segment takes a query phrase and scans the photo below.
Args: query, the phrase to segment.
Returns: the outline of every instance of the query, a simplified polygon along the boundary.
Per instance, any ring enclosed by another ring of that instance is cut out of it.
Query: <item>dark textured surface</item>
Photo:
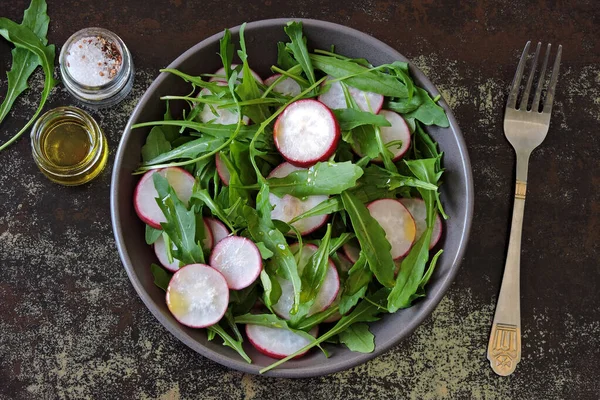
[[[210,2],[172,1],[161,4],[135,0],[128,2],[50,2],[50,42],[61,45],[73,31],[97,24],[119,33],[131,49],[138,69],[133,95],[111,111],[92,112],[106,132],[113,156],[123,127],[137,100],[162,67],[202,38],[245,21],[277,17],[308,17],[328,20],[360,29],[391,45],[423,69],[453,107],[468,144],[474,171],[476,196],[475,217],[468,252],[452,289],[431,317],[417,331],[395,349],[362,366],[323,378],[291,381],[244,375],[206,360],[175,340],[150,314],[134,292],[118,259],[110,226],[108,202],[110,167],[95,181],[82,187],[68,188],[52,184],[35,169],[26,137],[0,155],[0,266],[0,397],[13,399],[68,398],[391,398],[435,399],[439,398],[596,399],[600,391],[597,366],[600,362],[599,248],[600,230],[600,141],[597,127],[600,122],[600,7],[595,1],[546,2],[539,0],[522,6],[507,2],[400,2],[386,1]],[[502,132],[502,107],[520,50],[527,39],[563,43],[563,63],[550,134],[531,159],[522,253],[522,293],[523,359],[512,378],[499,378],[491,372],[484,354],[504,262],[512,200],[514,155]],[[27,120],[37,103],[42,84],[40,73],[31,81],[32,91],[18,101],[7,119],[0,127],[0,139],[4,140]],[[0,96],[4,96],[11,48],[0,40]],[[1,2],[0,14],[19,21],[26,1]],[[54,90],[48,107],[73,103],[61,86]]]

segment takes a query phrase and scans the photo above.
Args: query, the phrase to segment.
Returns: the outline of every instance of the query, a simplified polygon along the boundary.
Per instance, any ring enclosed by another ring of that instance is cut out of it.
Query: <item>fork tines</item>
[[[529,40],[526,44],[519,62],[516,74],[515,74],[506,107],[524,111],[531,111],[547,113],[551,112],[557,80],[558,78],[562,48],[559,44],[552,70],[552,74],[545,95],[545,99],[542,110],[540,110],[540,103],[543,91],[546,81],[546,70],[551,50],[551,44],[547,45],[543,63],[538,75],[535,93],[530,107],[528,108],[530,93],[533,83],[542,43],[538,42],[531,66],[531,70],[520,99],[519,105],[517,108],[517,100],[525,66],[529,53],[531,43]]]

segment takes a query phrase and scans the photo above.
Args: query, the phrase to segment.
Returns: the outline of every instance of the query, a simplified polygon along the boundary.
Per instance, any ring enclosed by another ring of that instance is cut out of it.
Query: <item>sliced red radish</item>
[[[421,199],[417,198],[403,198],[399,200],[407,209],[415,220],[416,228],[416,241],[420,238],[426,229],[427,227],[426,219],[427,213],[425,202]],[[442,222],[438,213],[436,212],[432,234],[429,246],[431,250],[438,242],[442,233]]]
[[[283,221],[287,223],[299,215],[313,208],[329,198],[325,195],[309,196],[301,200],[290,195],[285,195],[281,198],[271,193],[270,192],[269,197],[270,204],[274,207],[271,213],[271,218]],[[328,220],[328,215],[319,215],[298,220],[292,224],[302,235],[309,234],[322,226]],[[278,166],[269,174],[269,178],[283,178],[295,171],[302,170],[305,168],[296,167],[286,161]]]
[[[134,194],[134,207],[139,218],[144,222],[157,229],[161,229],[160,222],[166,222],[166,218],[156,202],[158,195],[153,182],[153,174],[158,173],[165,177],[174,190],[180,200],[187,205],[192,195],[192,191],[195,179],[190,173],[183,169],[178,167],[170,167],[160,170],[151,170],[144,174],[137,185]]]
[[[287,96],[294,97],[298,95],[303,91],[301,87],[293,78],[287,77],[282,80],[273,87],[273,91],[282,95]],[[282,75],[276,74],[266,79],[264,82],[266,86],[270,86]]]
[[[381,226],[384,229],[386,237],[391,246],[391,255],[395,260],[407,254],[415,240],[416,230],[415,222],[408,210],[399,201],[392,199],[381,199],[371,202],[367,207],[371,215]]]
[[[376,114],[381,110],[384,100],[384,96],[376,93],[366,92],[348,85],[348,91],[350,95],[356,102],[360,110],[372,112]],[[329,84],[326,79],[322,86],[327,91],[319,96],[317,99],[332,109],[343,109],[348,107],[342,86],[339,80]],[[329,76],[327,80],[335,78]]]
[[[169,262],[169,258],[167,253],[166,244],[163,235],[160,235],[153,245],[155,253],[160,263],[168,270],[173,272],[177,271],[180,267],[181,263],[178,259],[172,258],[172,262]],[[203,248],[207,250],[211,249],[213,245],[213,236],[208,224],[206,218],[204,218],[204,227],[205,237],[203,241]]]
[[[203,218],[208,225],[210,231],[212,235],[213,241],[215,245],[219,243],[223,238],[228,237],[230,233],[226,226],[220,221],[214,218],[206,217],[208,218]]]
[[[289,104],[276,121],[274,128],[274,141],[277,148],[285,159],[296,166],[305,167],[313,165],[317,162],[326,160],[335,152],[340,136],[340,131],[338,123],[332,112],[321,102],[311,99],[303,99]]]
[[[385,144],[395,141],[402,141],[401,145],[392,145],[387,148],[392,154],[393,161],[399,160],[409,149],[411,141],[411,135],[410,130],[405,120],[398,114],[392,111],[386,110],[381,110],[378,114],[385,117],[392,125],[388,127],[382,126],[380,129],[381,137],[384,144]],[[353,150],[361,157],[364,155],[357,144],[353,144]],[[378,162],[382,161],[380,157],[379,157],[372,160]]]
[[[339,276],[335,265],[331,259],[329,259],[329,265],[323,282],[313,304],[308,311],[309,316],[325,310],[333,303],[337,296],[340,286]],[[273,307],[273,311],[282,318],[286,319],[290,319],[290,311],[292,307],[294,299],[294,292],[292,284],[287,280],[277,276],[277,278],[281,287],[282,293],[277,303]],[[298,272],[301,276],[304,268],[309,262],[312,255],[318,250],[317,246],[310,244],[305,244],[302,248],[302,252],[296,255],[298,262]],[[289,249],[294,253],[298,252],[298,244],[292,244]]]
[[[210,326],[218,322],[226,312],[229,300],[229,289],[223,275],[215,269],[203,264],[190,264],[181,268],[174,274],[169,283],[166,294],[166,300],[168,308],[177,320],[184,325],[194,328],[200,328]]]
[[[352,240],[346,243],[342,246],[344,253],[349,260],[353,263],[355,263],[358,259],[360,255],[360,245],[356,239],[352,239]]]
[[[215,161],[217,173],[218,173],[219,177],[225,186],[228,186],[230,181],[230,173],[225,162],[222,160],[220,152],[215,155]]]
[[[213,74],[217,76],[210,77],[209,81],[212,82],[226,82],[226,77],[225,68],[221,67]],[[263,84],[263,80],[262,79],[256,72],[251,69],[250,70],[251,74],[258,83]],[[231,70],[235,69],[238,65],[239,64],[231,64]],[[239,79],[238,81],[238,85],[240,83]]]
[[[238,112],[233,108],[221,108],[217,106],[219,105],[204,104],[202,110],[198,115],[198,119],[203,123],[210,123],[226,125],[237,124],[238,122]],[[208,89],[204,88],[199,93],[198,97],[211,95],[212,92]],[[242,124],[248,125],[250,119],[246,116],[242,116]]]
[[[338,271],[346,273],[350,270],[353,265],[353,262],[341,252],[338,252],[337,254],[339,262],[337,263]],[[338,321],[343,316],[337,310],[335,313],[322,322],[329,323]],[[342,290],[339,290],[335,300],[331,305],[337,305],[339,303],[342,292]]]
[[[273,328],[260,325],[248,324],[246,327],[246,334],[250,342],[257,350],[266,355],[273,358],[280,359],[284,358],[298,351],[312,342],[309,339],[296,333],[284,328]],[[308,333],[316,338],[319,328],[315,327]],[[304,352],[293,358],[299,358],[307,352]]]
[[[219,241],[213,250],[210,259],[210,266],[216,269],[223,274],[230,289],[239,290],[247,287],[257,279],[262,269],[262,258],[259,250],[255,244],[250,240],[244,237],[238,236],[229,236]]]

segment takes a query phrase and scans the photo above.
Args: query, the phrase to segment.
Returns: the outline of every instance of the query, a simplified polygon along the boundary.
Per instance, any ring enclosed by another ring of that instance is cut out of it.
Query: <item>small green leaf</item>
[[[363,353],[372,353],[375,347],[374,340],[374,335],[369,330],[367,323],[355,323],[347,328],[347,329],[339,333],[339,339],[341,343],[343,343],[352,351]]]
[[[147,162],[171,150],[171,144],[165,137],[164,131],[161,126],[156,126],[151,129],[144,145],[141,150],[143,162]]]
[[[172,274],[168,272],[157,264],[151,263],[151,272],[154,277],[154,284],[165,291],[167,290]]]
[[[296,60],[301,66],[308,80],[311,85],[315,84],[316,79],[311,61],[306,44],[306,39],[302,32],[302,22],[288,22],[287,26],[283,28],[285,32],[289,37],[291,42],[286,45],[291,50]]]
[[[332,110],[339,124],[342,131],[349,131],[359,126],[368,125],[387,126],[391,126],[390,122],[383,116],[360,110],[351,108],[346,108],[342,109],[338,109]]]
[[[269,250],[265,245],[263,242],[257,242],[255,244],[259,250],[261,254],[261,258],[265,260],[269,259],[270,258],[275,254]]]
[[[162,230],[156,229],[146,224],[145,229],[145,240],[148,245],[152,244],[160,237],[163,232]]]
[[[249,356],[245,352],[240,341],[233,339],[218,323],[207,328],[211,332],[218,334],[224,341],[223,345],[227,346],[237,351],[243,359],[249,363],[253,363]]]

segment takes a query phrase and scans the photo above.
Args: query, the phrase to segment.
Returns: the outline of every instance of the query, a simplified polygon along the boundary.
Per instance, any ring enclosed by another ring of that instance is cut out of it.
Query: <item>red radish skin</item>
[[[222,159],[220,153],[215,154],[215,161],[217,173],[222,182],[225,186],[228,186],[230,181],[230,173],[225,163]]]
[[[382,108],[384,100],[384,96],[376,93],[366,92],[348,85],[348,90],[350,95],[356,102],[360,110],[371,112],[377,114]],[[327,80],[334,79],[334,78],[328,75],[328,79],[322,84],[322,87],[329,86],[329,89],[318,97],[319,100],[331,109],[344,109],[348,107],[342,87],[341,83],[338,80],[328,85]]]
[[[238,124],[238,113],[233,109],[220,108],[217,106],[212,107],[208,104],[204,104],[202,109],[198,115],[198,119],[203,123],[209,123],[225,125]],[[208,88],[204,88],[199,93],[198,97],[209,95],[212,93]],[[242,124],[248,125],[250,121],[247,116],[242,116]]]
[[[419,198],[404,198],[399,200],[408,210],[414,218],[416,226],[416,240],[418,240],[427,228],[426,217],[427,214],[425,202]],[[441,237],[442,231],[442,221],[438,212],[436,212],[432,234],[429,246],[430,250],[437,244]]]
[[[177,271],[180,267],[180,261],[174,258],[172,262],[170,262],[167,254],[165,242],[163,235],[162,235],[154,242],[153,246],[155,253],[161,265],[168,270],[173,272]],[[206,218],[204,218],[204,225],[205,237],[203,241],[203,249],[210,250],[213,246],[213,236],[208,224]]]
[[[380,199],[370,203],[367,207],[371,215],[381,226],[384,229],[386,237],[390,243],[391,247],[391,254],[394,259],[398,259],[406,255],[414,242],[416,233],[416,227],[415,222],[408,210],[399,201],[392,199]]]
[[[320,161],[326,161],[335,151],[340,138],[340,130],[339,125],[331,110],[319,101],[311,99],[302,99],[290,104],[278,117],[274,127],[274,141],[277,148],[283,157],[293,165],[301,167],[309,167]]]
[[[226,280],[229,288],[235,290],[239,290],[247,287],[253,283],[258,277],[262,269],[262,260],[261,255],[256,245],[249,239],[239,236],[228,236],[220,241],[214,248],[210,258],[210,266],[222,273]]]
[[[187,205],[191,196],[195,179],[190,173],[183,169],[178,167],[169,167],[161,170],[151,170],[144,174],[138,183],[134,192],[134,207],[138,216],[142,221],[156,229],[161,229],[160,222],[167,222],[165,217],[155,200],[159,196],[154,186],[153,177],[153,173],[158,173],[165,177],[174,190],[180,200]]]
[[[333,261],[329,258],[329,264],[324,281],[319,291],[313,304],[308,312],[309,316],[325,310],[334,302],[338,294],[340,287],[339,275]],[[273,305],[273,311],[282,318],[286,319],[290,319],[290,311],[293,304],[293,286],[289,281],[280,277],[276,277],[281,287],[282,293],[277,303]],[[305,244],[302,249],[302,253],[298,263],[298,271],[300,275],[312,256],[317,250],[317,246],[310,244]],[[294,253],[298,252],[298,244],[292,244],[289,249]]]
[[[213,241],[215,245],[219,243],[222,239],[230,235],[230,233],[226,226],[219,220],[211,217],[206,217],[208,218],[203,218],[208,225],[210,231],[212,235]]]
[[[289,77],[287,77],[281,81],[273,87],[272,91],[281,94],[285,96],[294,97],[300,94],[302,90],[300,85],[293,79]],[[276,74],[264,80],[265,86],[270,86],[282,75]]]
[[[203,218],[204,228],[205,237],[202,243],[202,245],[203,249],[208,250],[212,249],[215,243],[214,240],[213,236],[212,231],[208,223],[207,218]]]
[[[246,335],[251,344],[260,352],[270,357],[277,359],[282,359],[296,352],[311,343],[308,339],[301,336],[289,330],[282,328],[275,328],[251,324],[246,325]],[[318,331],[318,327],[315,327],[308,333],[316,338]],[[293,358],[300,358],[309,350],[298,355]]]
[[[271,193],[269,193],[269,200],[273,208],[271,215],[272,219],[280,220],[287,223],[299,215],[313,208],[320,203],[328,199],[327,195],[308,196],[302,200],[289,195],[285,195],[281,198]],[[321,215],[301,219],[293,223],[292,226],[299,230],[302,235],[306,235],[311,233],[325,224],[328,219],[328,215]],[[269,174],[268,178],[282,178],[297,170],[301,170],[304,168],[296,167],[286,161],[278,166]]]
[[[169,283],[166,294],[166,300],[169,310],[178,321],[184,325],[194,328],[201,328],[213,325],[221,319],[227,310],[229,299],[229,289],[223,275],[215,269],[203,264],[190,264],[181,268],[174,274]]]
[[[225,67],[221,67],[213,74],[217,76],[210,77],[209,82],[222,82],[226,83],[227,82],[226,78]],[[258,83],[263,84],[263,80],[262,79],[256,72],[251,69],[250,70],[251,74]],[[239,64],[231,64],[231,70],[235,69],[238,65]],[[240,81],[238,78],[238,83],[239,85]]]

